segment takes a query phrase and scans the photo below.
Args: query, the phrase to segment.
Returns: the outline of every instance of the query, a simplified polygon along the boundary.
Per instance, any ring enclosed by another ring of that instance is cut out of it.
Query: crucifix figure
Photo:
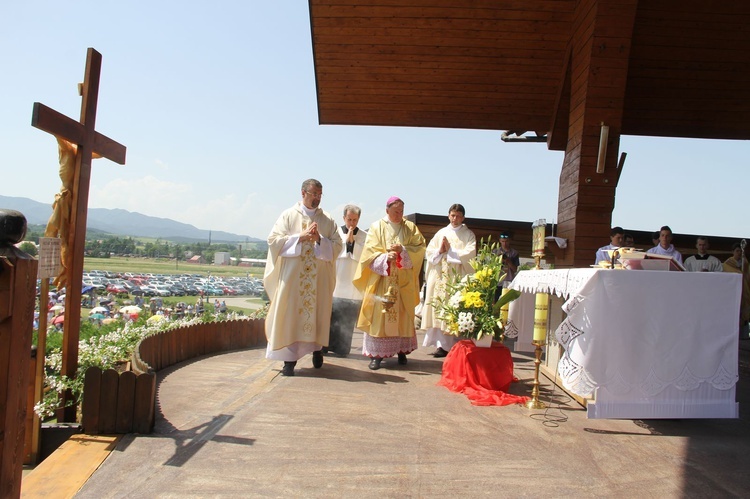
[[[62,374],[74,379],[78,366],[78,348],[81,313],[82,280],[87,219],[87,210],[92,159],[93,155],[109,159],[119,164],[125,164],[126,147],[95,131],[95,124],[102,55],[90,47],[87,52],[86,68],[81,92],[82,100],[80,123],[37,102],[33,105],[32,125],[76,146],[71,197],[72,201],[70,213],[65,213],[70,223],[63,245],[68,250],[63,252],[64,281],[66,285],[66,307],[63,331]],[[63,408],[58,415],[58,421],[76,422],[76,407],[70,393],[64,393],[62,403]]]

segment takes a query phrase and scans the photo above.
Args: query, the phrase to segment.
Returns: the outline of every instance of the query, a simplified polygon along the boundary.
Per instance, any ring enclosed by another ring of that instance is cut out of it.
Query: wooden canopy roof
[[[608,238],[616,189],[622,170],[618,152],[622,134],[696,138],[750,139],[750,1],[681,0],[310,0],[312,35],[320,124],[407,126],[502,130],[510,132],[535,132],[552,150],[565,150],[558,197],[558,235],[569,241],[558,261],[559,266],[587,266],[594,251]]]
[[[700,138],[750,139],[750,2],[703,0],[389,0],[309,0],[320,124],[433,127],[550,132],[549,148],[565,149],[569,134],[570,86],[579,76],[577,67],[571,63],[574,36],[580,36],[580,28],[595,20],[590,29],[597,31],[590,70],[591,86],[625,88],[618,98],[604,91],[603,97],[621,99],[621,134]],[[607,12],[597,11],[598,5],[607,3]],[[585,97],[595,98],[596,91]]]

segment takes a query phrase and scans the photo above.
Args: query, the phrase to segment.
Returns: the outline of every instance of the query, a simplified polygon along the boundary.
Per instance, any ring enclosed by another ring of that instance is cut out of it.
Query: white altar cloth
[[[734,394],[738,375],[738,323],[741,283],[739,274],[592,269],[564,269],[520,272],[510,287],[527,293],[546,292],[569,298],[562,307],[567,316],[554,333],[564,351],[557,369],[563,386],[582,397],[594,396],[595,402],[588,405],[588,418],[735,418],[739,416]]]

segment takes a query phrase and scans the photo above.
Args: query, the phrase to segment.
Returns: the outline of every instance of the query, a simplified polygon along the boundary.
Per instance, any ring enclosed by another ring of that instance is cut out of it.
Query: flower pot
[[[472,340],[477,347],[490,348],[492,344],[492,335],[486,334],[479,339],[473,338]]]

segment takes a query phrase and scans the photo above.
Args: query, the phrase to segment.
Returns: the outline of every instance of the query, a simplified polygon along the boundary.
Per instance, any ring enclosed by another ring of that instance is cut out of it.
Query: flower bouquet
[[[479,340],[486,335],[492,335],[493,339],[501,341],[503,337],[504,325],[501,319],[500,309],[505,304],[519,297],[520,293],[512,290],[504,294],[496,303],[494,299],[498,284],[505,276],[502,270],[503,258],[496,249],[497,243],[489,244],[482,241],[477,255],[470,263],[476,273],[463,276],[455,272],[447,279],[444,298],[438,298],[432,303],[437,315],[445,324],[447,333],[463,338]]]

